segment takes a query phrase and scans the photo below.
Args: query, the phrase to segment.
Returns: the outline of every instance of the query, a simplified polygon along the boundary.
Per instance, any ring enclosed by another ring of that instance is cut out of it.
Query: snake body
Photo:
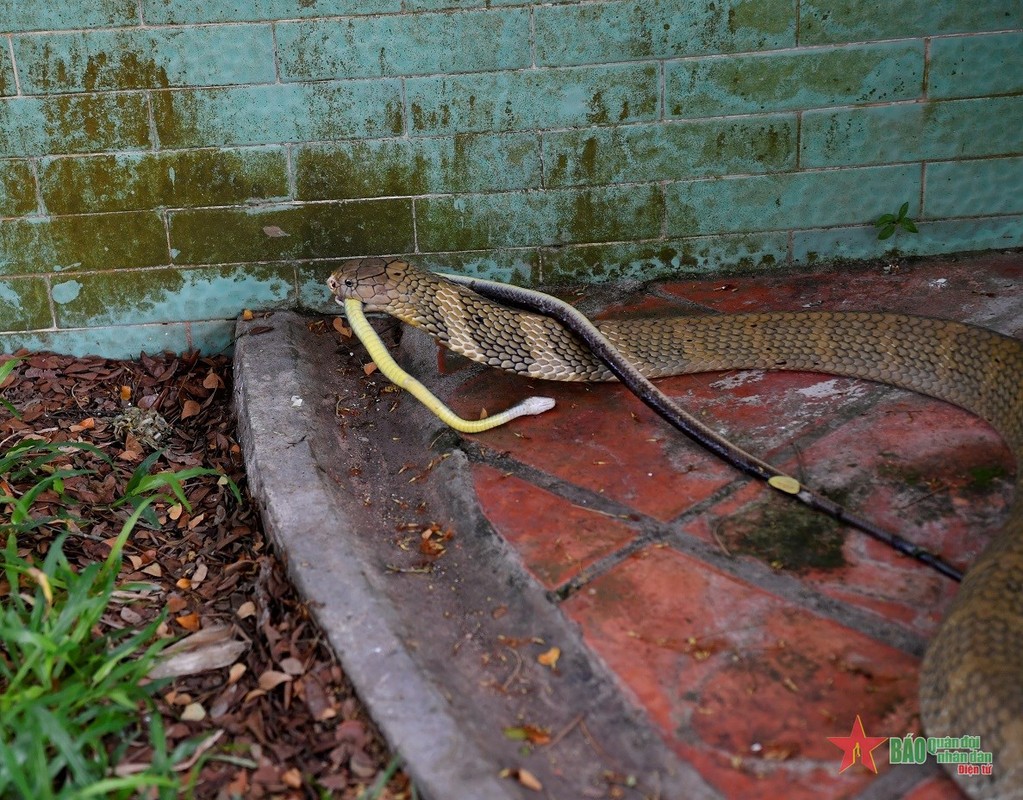
[[[1016,498],[1007,520],[967,574],[949,612],[926,652],[920,678],[921,715],[928,737],[980,736],[982,748],[994,754],[992,774],[956,779],[973,798],[1023,799],[1023,473],[1023,341],[959,322],[899,314],[818,311],[760,313],[596,322],[598,329],[647,377],[732,369],[771,369],[813,371],[873,380],[926,394],[962,407],[982,417],[999,432],[1018,459]],[[336,297],[360,299],[368,311],[386,312],[429,333],[439,343],[480,363],[537,378],[568,381],[612,381],[613,375],[578,339],[552,319],[502,306],[447,280],[398,260],[366,259],[343,264],[327,282]]]

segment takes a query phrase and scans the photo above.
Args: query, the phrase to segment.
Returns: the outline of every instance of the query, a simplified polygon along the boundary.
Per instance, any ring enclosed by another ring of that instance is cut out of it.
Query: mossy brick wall
[[[244,307],[328,307],[322,282],[334,258],[403,253],[430,267],[457,268],[521,282],[589,281],[719,269],[767,270],[783,263],[875,257],[894,249],[919,254],[1020,246],[1023,235],[1023,13],[1021,0],[908,0],[888,7],[864,0],[291,0],[90,0],[0,0],[0,346],[130,355],[144,349],[229,346],[233,317]],[[879,242],[870,221],[907,201],[921,233]]]

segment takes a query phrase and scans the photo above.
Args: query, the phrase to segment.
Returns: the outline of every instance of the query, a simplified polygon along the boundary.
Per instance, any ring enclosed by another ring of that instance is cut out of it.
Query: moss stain
[[[846,565],[843,552],[844,536],[843,528],[837,522],[779,498],[770,497],[770,500],[722,527],[725,543],[730,551],[755,556],[776,569],[800,573],[810,570],[834,570]]]
[[[592,95],[588,105],[587,121],[591,124],[603,124],[608,122],[609,118],[609,113],[601,91],[597,91]],[[619,119],[625,119],[620,116]]]
[[[969,480],[967,490],[979,492],[988,490],[996,483],[1008,477],[1007,471],[1000,465],[985,465],[972,468],[968,470]]]
[[[590,136],[585,141],[579,159],[581,177],[585,176],[591,179],[595,177],[597,168],[599,146],[595,136]]]

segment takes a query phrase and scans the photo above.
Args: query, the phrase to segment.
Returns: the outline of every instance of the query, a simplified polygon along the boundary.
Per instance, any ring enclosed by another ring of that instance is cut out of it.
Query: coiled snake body
[[[648,377],[730,369],[773,369],[814,371],[873,380],[916,391],[959,405],[987,420],[1002,436],[1017,457],[1016,501],[1003,528],[967,573],[951,609],[929,647],[923,663],[920,682],[921,714],[928,737],[979,735],[983,749],[995,754],[992,775],[961,778],[961,787],[974,797],[1023,800],[1023,466],[1023,342],[964,323],[896,314],[845,312],[781,312],[697,317],[602,321],[596,327]],[[481,363],[538,378],[568,381],[600,381],[614,378],[579,340],[551,319],[499,305],[441,277],[414,268],[399,260],[366,259],[342,265],[327,282],[339,301],[355,297],[370,311],[386,312],[427,332],[443,345]]]

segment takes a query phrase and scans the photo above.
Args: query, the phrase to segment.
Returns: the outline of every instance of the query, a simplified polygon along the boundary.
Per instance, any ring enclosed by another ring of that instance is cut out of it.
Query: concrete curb
[[[235,401],[241,442],[253,497],[259,498],[265,527],[287,561],[290,575],[304,598],[308,599],[343,666],[390,744],[404,755],[407,768],[421,793],[437,800],[465,797],[502,799],[520,797],[509,782],[498,779],[494,769],[448,711],[448,703],[412,661],[392,622],[392,610],[369,585],[357,554],[349,547],[350,537],[335,535],[335,531],[354,531],[352,519],[327,488],[309,446],[311,405],[293,407],[292,396],[300,396],[309,384],[294,336],[306,323],[295,314],[276,314],[273,318],[275,336],[247,336],[248,323],[239,323],[235,354]]]

